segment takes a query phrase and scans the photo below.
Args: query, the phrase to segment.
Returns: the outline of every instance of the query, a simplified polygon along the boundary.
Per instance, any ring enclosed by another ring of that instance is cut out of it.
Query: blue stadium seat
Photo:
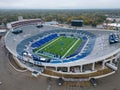
[[[44,38],[45,39],[40,39],[40,40],[32,44],[32,45],[30,46],[34,48],[39,47],[48,42],[58,37],[58,35],[57,34],[53,34],[51,35],[50,35]]]

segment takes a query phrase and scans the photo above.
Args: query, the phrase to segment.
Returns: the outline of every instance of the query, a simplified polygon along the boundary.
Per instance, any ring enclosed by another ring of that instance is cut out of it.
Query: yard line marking
[[[73,47],[77,44],[80,39],[79,39],[72,45],[71,49],[70,47],[69,50],[61,57],[63,58],[68,54]]]
[[[36,51],[37,54],[38,52],[38,51],[43,49],[49,45],[53,43],[59,39],[61,38],[58,38],[54,40],[48,44]]]

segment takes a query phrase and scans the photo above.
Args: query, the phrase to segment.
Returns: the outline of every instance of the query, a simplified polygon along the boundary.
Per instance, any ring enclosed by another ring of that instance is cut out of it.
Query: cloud
[[[23,9],[21,8],[26,9],[61,9],[59,8],[65,9],[63,8],[68,9],[87,9],[91,8],[89,9],[96,8],[120,8],[120,4],[119,6],[120,0],[0,0],[0,8],[9,8],[7,9],[12,8],[13,8],[17,9],[15,8],[19,9],[17,8]]]

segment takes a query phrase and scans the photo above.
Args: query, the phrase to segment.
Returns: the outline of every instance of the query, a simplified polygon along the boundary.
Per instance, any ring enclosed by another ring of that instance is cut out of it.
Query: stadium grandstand
[[[34,71],[37,75],[41,75],[54,78],[61,78],[67,81],[74,80],[86,81],[91,79],[92,78],[99,78],[107,76],[112,74],[115,73],[118,68],[118,66],[120,55],[120,51],[119,34],[112,30],[100,30],[92,29],[76,30],[69,28],[65,28],[52,26],[44,24],[43,23],[41,28],[37,28],[38,23],[42,23],[42,19],[29,19],[25,20],[12,22],[8,24],[8,28],[10,29],[7,33],[5,37],[5,44],[6,48],[15,61],[15,62],[19,63],[20,67],[26,68],[34,73]],[[22,32],[17,34],[17,35],[11,32],[17,29],[18,30],[22,30]],[[112,42],[113,40],[113,43],[109,43]]]
[[[23,19],[23,20],[12,22],[7,24],[7,27],[10,28],[15,28],[23,26],[29,24],[35,24],[42,23],[41,19],[28,19],[30,20],[26,19]]]

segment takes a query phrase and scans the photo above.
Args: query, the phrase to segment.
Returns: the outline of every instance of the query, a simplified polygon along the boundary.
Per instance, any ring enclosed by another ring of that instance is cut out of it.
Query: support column
[[[46,69],[46,66],[44,66],[44,69]]]
[[[55,68],[57,72],[57,67],[55,67]]]
[[[70,67],[66,67],[68,68],[68,72],[70,72]]]
[[[115,60],[116,63],[118,60],[117,61],[118,57],[116,57]]]
[[[109,61],[111,62],[110,63],[112,64],[113,59]]]
[[[80,71],[81,72],[83,72],[83,69],[82,71],[83,67],[81,64]]]
[[[96,70],[95,69],[95,63],[93,63],[92,66],[92,71]]]
[[[102,66],[103,70],[105,67],[105,61],[103,61]]]

